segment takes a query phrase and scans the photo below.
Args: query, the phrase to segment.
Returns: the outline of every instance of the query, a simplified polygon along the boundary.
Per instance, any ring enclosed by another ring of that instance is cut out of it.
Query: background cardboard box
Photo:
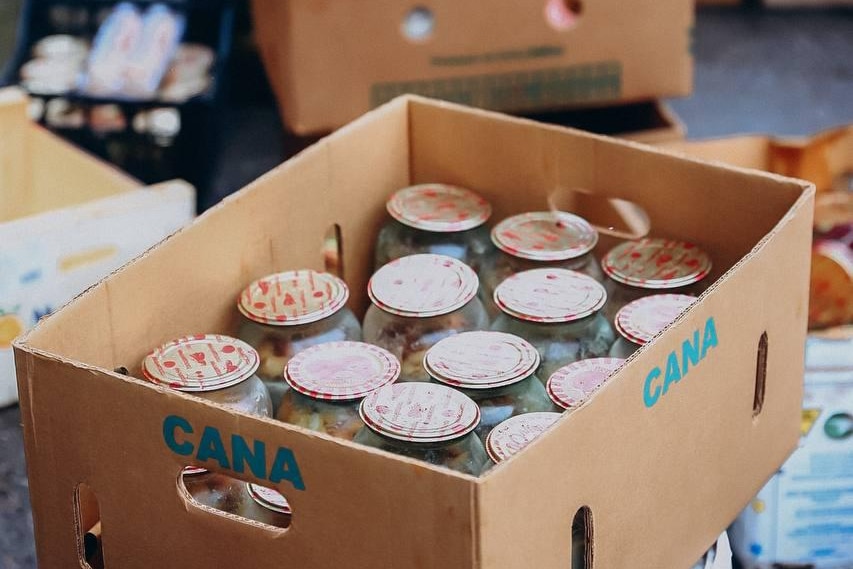
[[[0,90],[0,257],[0,406],[17,401],[17,394],[11,341],[38,320],[190,220],[194,213],[195,195],[192,187],[182,182],[172,182],[141,190],[140,183],[108,165],[84,153],[29,121],[26,114],[27,99],[15,89]]]
[[[370,2],[339,2],[332,0],[252,0],[257,43],[285,123],[296,134],[328,132],[400,94],[414,93],[481,107],[520,113],[605,105],[687,95],[691,92],[693,63],[689,45],[694,18],[692,0],[633,0],[629,10],[618,0],[571,2],[567,0],[500,0],[484,1],[429,0],[415,4],[398,0],[377,0]],[[405,35],[406,22],[415,6],[428,11],[432,18],[432,34],[418,41]],[[573,19],[567,6],[580,6],[580,15]],[[567,29],[559,27],[573,21],[577,24]]]

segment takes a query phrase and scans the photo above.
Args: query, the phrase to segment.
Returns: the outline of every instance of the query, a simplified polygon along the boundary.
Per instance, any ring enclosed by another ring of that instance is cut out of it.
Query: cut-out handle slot
[[[343,249],[341,231],[340,225],[334,223],[327,231],[324,237],[322,249],[322,253],[324,261],[325,271],[344,279],[343,254]]]
[[[589,507],[584,506],[577,511],[574,517],[572,525],[572,544],[571,569],[593,569],[593,524],[592,513]]]
[[[754,397],[753,404],[753,418],[757,417],[761,412],[764,404],[767,366],[768,346],[768,336],[765,331],[761,336],[758,344],[756,368]]]
[[[97,497],[89,486],[81,483],[76,490],[74,498],[75,521],[77,537],[78,556],[80,565],[83,569],[104,569],[104,562],[102,538],[102,530],[99,505]]]

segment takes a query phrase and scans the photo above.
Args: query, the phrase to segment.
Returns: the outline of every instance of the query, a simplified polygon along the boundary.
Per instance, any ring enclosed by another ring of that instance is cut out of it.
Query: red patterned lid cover
[[[249,494],[254,501],[260,505],[272,511],[284,514],[292,514],[291,508],[285,497],[275,490],[259,485],[249,483],[247,485]]]
[[[281,326],[297,325],[311,323],[332,315],[344,307],[349,297],[348,287],[343,280],[329,273],[324,273],[311,270],[296,270],[270,275],[253,282],[242,292],[238,302],[238,308],[243,315],[252,320],[260,323]]]
[[[547,381],[547,392],[554,403],[567,410],[576,408],[583,404],[595,390],[605,383],[608,378],[626,361],[620,358],[592,358],[571,363],[555,371]]]
[[[497,425],[488,435],[486,441],[486,450],[493,462],[499,463],[509,458],[524,448],[562,417],[561,413],[545,412],[535,412],[518,415],[510,418]]]
[[[571,270],[554,268],[543,268],[519,272],[503,281],[494,291],[494,301],[502,311],[514,317],[527,321],[549,323],[570,322],[592,315],[603,307],[607,298],[606,292],[603,286],[591,277]]]
[[[468,189],[442,184],[422,184],[402,189],[394,193],[386,204],[389,214],[398,221],[413,228],[434,232],[456,232],[475,228],[485,223],[491,215],[491,205],[482,197]]]
[[[367,426],[377,433],[390,438],[418,443],[449,441],[463,436],[474,430],[480,421],[480,410],[476,403],[464,394],[450,387],[431,383],[414,382],[388,385],[373,392],[364,399],[360,406],[360,415]]]
[[[660,294],[641,298],[630,303],[619,310],[615,318],[615,326],[618,332],[624,337],[635,344],[642,345],[650,341],[696,301],[696,297],[674,294]]]
[[[362,342],[342,341],[321,344],[301,351],[288,362],[285,371],[285,380],[296,391],[312,398],[339,401],[358,399],[383,386],[396,380],[400,373],[400,364],[395,356],[383,348]]]
[[[507,218],[494,227],[491,234],[493,243],[501,250],[510,255],[536,261],[562,261],[579,257],[592,251],[598,242],[598,233],[587,221],[576,215],[558,211],[546,211],[525,213]]]
[[[226,388],[237,384],[251,377],[259,367],[259,357],[257,352],[245,342],[226,336],[209,334],[192,336],[174,340],[159,347],[145,357],[142,367],[143,376],[149,381],[181,391],[192,392],[204,392]]]
[[[602,260],[603,271],[614,280],[627,285],[649,289],[666,289],[682,287],[698,282],[710,273],[712,266],[711,258],[694,243],[656,238],[645,238],[637,241],[628,241],[610,250]]]

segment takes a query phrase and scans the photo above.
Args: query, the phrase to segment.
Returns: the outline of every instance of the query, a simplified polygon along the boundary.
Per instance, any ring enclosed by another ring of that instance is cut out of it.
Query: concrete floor
[[[853,122],[853,10],[768,12],[758,10],[721,9],[700,11],[696,31],[696,88],[693,97],[671,103],[686,124],[691,139],[747,132],[761,132],[790,135],[806,135],[834,125]],[[212,199],[223,196],[240,187],[279,162],[287,152],[279,121],[271,100],[263,95],[233,105],[225,119],[226,123],[221,162],[214,185]],[[34,568],[33,538],[17,406],[0,411],[0,569]]]

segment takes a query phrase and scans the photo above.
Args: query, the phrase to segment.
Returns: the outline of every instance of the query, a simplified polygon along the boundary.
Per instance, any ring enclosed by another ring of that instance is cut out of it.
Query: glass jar
[[[443,255],[422,254],[397,259],[379,269],[368,282],[368,294],[373,301],[364,318],[364,340],[387,349],[399,359],[402,367],[400,381],[430,381],[423,365],[423,357],[428,349],[443,338],[465,331],[487,329],[488,317],[481,301],[477,298],[478,278],[472,269],[460,261]]]
[[[460,334],[446,338],[429,349],[424,358],[424,365],[429,375],[436,381],[459,390],[477,403],[480,408],[481,420],[475,432],[484,442],[489,432],[502,421],[519,414],[553,410],[553,406],[542,383],[535,374],[540,359],[537,350],[527,341],[511,334],[486,331],[475,331]]]
[[[258,374],[267,385],[273,400],[274,408],[278,406],[287,387],[283,378],[284,368],[290,358],[306,348],[328,342],[350,340],[361,341],[361,330],[357,317],[345,306],[350,294],[348,288],[343,280],[331,274],[307,270],[297,270],[267,276],[252,283],[242,292],[238,301],[238,308],[242,316],[237,336],[253,346],[261,356]]]
[[[547,382],[547,392],[554,404],[564,411],[573,411],[586,402],[593,392],[600,388],[622,365],[626,360],[613,357],[611,358],[593,358],[572,363],[559,369],[550,376]]]
[[[605,312],[609,321],[613,321],[618,311],[631,301],[650,295],[668,292],[698,296],[710,284],[706,280],[713,266],[709,255],[693,243],[657,238],[645,238],[640,240],[622,243],[609,251],[602,259],[602,269],[608,278],[605,283],[608,295],[608,302]]]
[[[250,519],[278,528],[286,528],[290,526],[292,513],[292,509],[284,496],[275,490],[258,485],[250,483],[245,485],[248,498],[241,503],[242,509],[237,513],[243,517]]]
[[[299,353],[290,360],[285,371],[285,379],[291,388],[285,394],[275,417],[282,421],[351,441],[355,435],[363,426],[358,409],[361,400],[371,392],[398,379],[401,365],[392,354],[383,348],[360,342],[333,342],[312,347]]]
[[[561,418],[562,414],[554,412],[535,412],[515,416],[502,422],[493,428],[489,433],[486,440],[486,450],[489,457],[494,464],[498,464],[512,457],[524,448]]]
[[[649,342],[695,302],[696,298],[692,296],[677,294],[659,294],[641,298],[626,305],[616,314],[615,325],[620,337],[611,349],[610,355],[619,358],[627,358],[645,344]]]
[[[442,254],[460,260],[477,270],[484,255],[491,247],[488,230],[485,225],[491,214],[491,206],[486,200],[471,190],[443,184],[422,184],[399,190],[389,198],[386,207],[392,219],[381,228],[378,237],[375,255],[375,269],[399,258],[420,253]]]
[[[598,241],[598,232],[583,218],[569,213],[557,211],[543,211],[526,213],[509,217],[492,228],[491,239],[496,248],[487,256],[479,273],[482,297],[491,315],[499,313],[492,300],[493,294],[498,285],[511,275],[527,270],[539,268],[563,268],[577,271],[600,281],[604,280],[602,271],[592,252]]]
[[[607,299],[605,288],[591,277],[570,270],[545,268],[526,271],[511,276],[498,286],[494,294],[495,303],[501,311],[492,326],[492,330],[511,333],[526,339],[539,351],[541,362],[537,375],[545,382],[556,369],[575,361],[607,355],[616,337],[611,326],[600,312]]]
[[[488,459],[482,443],[473,433],[480,420],[480,412],[475,402],[460,392],[446,386],[428,383],[405,383],[388,385],[373,392],[362,401],[359,411],[366,426],[355,436],[355,442],[476,476],[480,474]]]

